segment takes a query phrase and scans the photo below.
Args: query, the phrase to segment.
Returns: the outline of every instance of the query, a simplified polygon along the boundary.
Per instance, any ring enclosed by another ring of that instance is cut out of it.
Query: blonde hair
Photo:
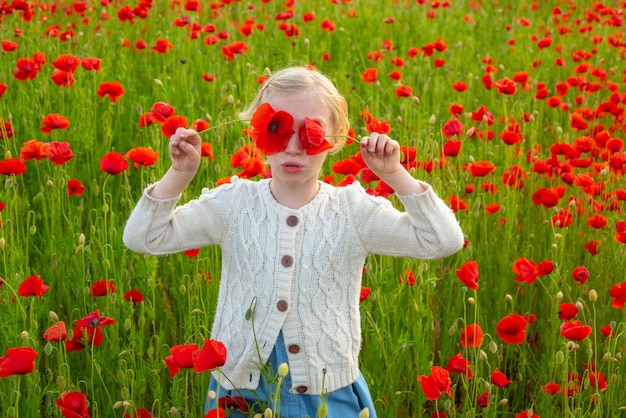
[[[267,102],[271,96],[282,94],[286,95],[308,91],[318,96],[330,111],[332,139],[328,139],[335,145],[330,154],[339,151],[345,143],[350,126],[346,100],[339,92],[333,82],[327,76],[316,70],[300,66],[295,66],[282,69],[272,74],[262,85],[248,108],[241,112],[239,116],[241,120],[249,121],[256,110],[261,104]]]

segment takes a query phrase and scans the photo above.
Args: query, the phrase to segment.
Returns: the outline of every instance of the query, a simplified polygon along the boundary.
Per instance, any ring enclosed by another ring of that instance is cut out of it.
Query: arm
[[[380,179],[393,188],[397,195],[408,195],[422,193],[427,190],[404,168],[400,161],[400,147],[398,142],[383,134],[371,133],[370,136],[363,138],[360,143],[360,148],[363,159],[368,166]]]
[[[201,139],[195,130],[191,129],[178,128],[175,133],[170,139],[168,148],[172,162],[172,165],[162,178],[150,192],[151,196],[158,199],[167,199],[179,196],[185,188],[193,179],[199,167],[201,159]]]
[[[376,253],[389,251],[389,243],[398,242],[398,238],[402,236],[396,255],[402,254],[407,249],[416,253],[403,255],[427,259],[441,258],[453,254],[462,248],[464,241],[463,233],[453,212],[436,194],[428,184],[418,181],[400,163],[400,147],[397,141],[391,139],[386,135],[373,133],[361,140],[360,145],[362,157],[370,169],[383,181],[393,188],[405,207],[406,214],[396,219],[394,212],[381,211],[377,225],[370,225],[379,239],[370,240],[372,246],[371,250]],[[375,247],[379,241],[385,243],[382,248]]]

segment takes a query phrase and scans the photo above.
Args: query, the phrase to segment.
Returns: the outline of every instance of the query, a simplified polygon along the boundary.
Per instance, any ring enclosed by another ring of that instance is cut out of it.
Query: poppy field
[[[179,125],[203,131],[203,162],[197,177],[183,194],[183,202],[236,176],[258,180],[267,175],[265,162],[247,137],[249,124],[237,118],[271,72],[290,65],[311,66],[329,76],[347,99],[352,126],[346,147],[326,160],[322,180],[340,187],[354,181],[399,205],[399,199],[362,164],[356,140],[372,132],[384,132],[401,143],[403,162],[415,177],[430,183],[455,212],[466,237],[464,249],[449,258],[432,261],[370,257],[364,267],[361,300],[363,343],[360,362],[380,417],[626,417],[626,190],[624,138],[626,134],[626,30],[623,1],[366,0],[133,0],[42,1],[0,0],[0,417],[224,417],[234,408],[246,410],[236,399],[221,399],[219,409],[205,412],[209,374],[228,353],[210,337],[220,270],[220,249],[204,248],[164,257],[143,256],[126,249],[121,241],[124,224],[144,188],[169,168],[168,139]]]

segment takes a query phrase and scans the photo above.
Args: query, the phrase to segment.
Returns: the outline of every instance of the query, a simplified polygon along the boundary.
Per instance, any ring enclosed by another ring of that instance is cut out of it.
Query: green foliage
[[[15,135],[0,134],[0,161],[17,156],[27,140],[68,142],[75,156],[60,166],[46,159],[26,161],[27,171],[19,176],[1,176],[0,204],[0,357],[11,347],[31,347],[38,351],[34,373],[0,379],[0,413],[8,417],[60,417],[55,402],[64,390],[85,392],[92,418],[120,416],[142,406],[158,416],[202,417],[209,375],[186,370],[171,378],[163,360],[173,345],[204,342],[210,335],[220,271],[220,249],[202,248],[197,256],[148,257],[132,253],[121,244],[123,225],[144,187],[157,180],[168,167],[167,142],[158,125],[139,127],[138,118],[157,102],[167,102],[190,121],[204,118],[214,127],[202,137],[213,146],[214,160],[205,158],[196,181],[184,192],[183,202],[241,170],[231,166],[230,156],[247,142],[237,115],[254,95],[261,75],[291,64],[313,65],[331,77],[346,97],[357,137],[368,134],[360,114],[365,110],[391,124],[391,136],[418,152],[413,175],[431,184],[447,202],[458,196],[468,207],[456,213],[469,243],[463,251],[444,260],[426,261],[370,257],[362,283],[373,291],[362,304],[363,348],[360,363],[381,417],[429,416],[436,409],[452,416],[504,417],[531,410],[541,416],[612,417],[624,412],[626,395],[624,373],[626,311],[611,307],[610,288],[626,280],[625,247],[613,238],[625,204],[610,194],[623,188],[623,175],[597,156],[591,167],[575,167],[572,174],[589,176],[602,190],[595,195],[578,184],[566,186],[565,196],[551,209],[532,202],[537,189],[564,185],[559,176],[534,173],[533,162],[550,157],[549,147],[610,128],[612,137],[624,138],[623,105],[621,118],[596,113],[582,133],[570,126],[571,110],[597,109],[615,90],[624,96],[623,48],[608,41],[620,38],[620,28],[609,24],[612,8],[589,4],[576,8],[561,2],[474,2],[358,1],[299,1],[292,5],[300,35],[287,37],[273,16],[286,9],[284,2],[220,2],[215,10],[204,1],[200,12],[184,11],[180,1],[157,2],[133,23],[116,18],[124,2],[88,2],[84,16],[73,11],[71,2],[38,2],[33,20],[25,21],[21,12],[0,14],[0,38],[19,44],[0,61],[0,82],[8,86],[0,101],[0,128],[9,121]],[[59,319],[66,323],[70,334],[74,322],[96,310],[117,322],[103,328],[103,344],[67,353],[64,343],[44,341],[42,334]],[[429,374],[430,366],[444,366],[458,352],[471,362],[472,378],[453,372],[453,399],[426,400],[416,376]],[[539,82],[554,92],[555,84],[569,79],[582,61],[607,72],[606,80],[584,73],[585,81],[600,83],[597,91],[581,91],[574,87],[562,98],[569,107],[550,107],[534,97]],[[132,167],[114,176],[100,170],[99,161],[109,150],[123,154],[138,146],[153,148],[160,156],[154,167]],[[58,87],[51,79],[54,59],[62,53],[102,59],[100,71],[76,70],[72,87]],[[458,157],[442,158],[440,151],[446,139],[440,128],[452,118],[448,109],[453,102],[463,106],[463,147]],[[560,335],[559,303],[579,304],[578,318],[594,332],[582,341],[571,342]],[[506,345],[495,331],[498,320],[512,313],[534,316],[522,345]],[[511,265],[520,258],[553,261],[555,270],[531,283],[515,283]],[[490,64],[494,81],[527,71],[529,83],[508,97],[484,86],[481,79]],[[12,77],[18,58],[27,58],[40,51],[48,58],[35,79],[22,81]],[[479,262],[479,290],[470,290],[456,278],[455,270],[470,259]],[[30,275],[39,275],[51,289],[40,298],[18,296],[18,286]],[[476,348],[460,346],[460,330],[476,322],[486,332],[483,344]],[[70,127],[45,135],[39,130],[42,118],[55,112],[70,119]],[[581,375],[580,389],[571,396],[550,395],[541,388],[552,380],[568,390],[573,372]],[[95,93],[104,81],[120,81],[125,93],[116,103]],[[484,178],[473,178],[465,168],[473,161],[491,160],[497,170]],[[512,120],[518,122],[523,141],[512,147],[497,138]],[[527,175],[519,187],[503,185],[501,175],[517,163]],[[332,172],[333,163],[357,153],[355,143],[328,159],[324,170],[338,183],[342,177]],[[231,41],[245,41],[249,49],[228,62],[219,50]],[[93,298],[90,285],[104,279],[114,282],[115,293]],[[551,220],[561,208],[573,210],[572,225],[556,227]],[[503,389],[490,383],[490,373],[500,369],[514,382]],[[407,51],[440,41],[447,49],[410,57]],[[493,126],[469,116],[483,104],[495,116]],[[589,269],[590,279],[582,285],[572,280],[572,271],[580,265]],[[607,227],[592,230],[585,219],[595,213],[607,217]],[[605,390],[591,385],[592,363],[607,381]],[[69,179],[78,179],[86,186],[81,196],[67,194]],[[75,31],[71,40],[45,34],[54,26]],[[368,67],[378,68],[378,81],[365,84],[360,75]],[[135,305],[122,297],[132,288],[141,291],[145,300]],[[166,39],[174,46],[163,55],[151,49],[158,39]],[[183,16],[201,28],[193,40],[190,24],[178,27],[172,23]],[[249,18],[255,22],[252,34],[246,38],[237,28]],[[206,45],[204,37],[221,32],[229,34],[216,45]],[[470,128],[495,134],[493,140],[467,135]],[[398,85],[412,86],[412,97],[395,97]],[[599,241],[599,254],[593,255],[582,246],[588,241]],[[538,49],[536,41],[546,35],[554,39],[551,47]],[[413,286],[399,282],[408,269],[417,279]],[[459,93],[451,87],[457,81],[467,82],[467,90]],[[334,21],[335,31],[322,30],[322,19]],[[599,329],[612,324],[613,338],[606,338]],[[488,406],[478,407],[478,397],[487,391]],[[317,19],[304,24],[302,14],[313,11]],[[496,214],[485,213],[489,203],[501,205]],[[392,69],[402,72],[401,82],[388,77]],[[403,57],[403,68],[390,63],[393,57]],[[133,46],[144,39],[149,47],[140,51]],[[203,81],[202,74],[214,74],[215,82]],[[441,68],[433,66],[436,58],[446,60]],[[367,55],[380,52],[380,62]],[[528,17],[530,27],[518,23]]]

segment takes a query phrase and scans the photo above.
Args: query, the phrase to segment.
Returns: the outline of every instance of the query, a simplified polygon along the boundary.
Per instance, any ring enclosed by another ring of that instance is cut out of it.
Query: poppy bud
[[[269,408],[267,408],[264,412],[264,418],[272,418],[273,416],[273,411]]]
[[[489,343],[488,347],[490,351],[494,354],[496,354],[498,352],[498,348],[497,343],[496,344],[493,340]]]
[[[501,406],[506,406],[508,404],[508,400],[507,398],[503,398],[499,403],[498,405]]]
[[[305,48],[309,48],[310,46],[310,40],[307,38],[304,39],[304,44]]]
[[[6,244],[5,238],[4,237],[0,237],[0,250],[3,250]]]
[[[14,406],[11,406],[7,409],[6,414],[7,418],[12,418],[16,417],[16,414]]]
[[[27,331],[23,331],[20,333],[20,337],[25,341],[28,341],[29,337],[29,333]]]
[[[31,225],[29,231],[31,235],[34,235],[36,233],[37,229],[36,225],[32,224],[34,225]]]
[[[60,375],[59,375],[56,380],[56,384],[59,390],[60,389],[64,389],[66,385],[66,382],[64,377]]]
[[[416,96],[412,96],[411,99],[412,103],[417,104],[415,105],[419,105],[420,103],[420,101],[419,97]]]
[[[562,300],[564,295],[563,294],[560,290],[559,292],[557,292],[556,296],[557,300]]]
[[[564,354],[563,352],[559,350],[556,354],[555,356],[555,360],[557,365],[561,365],[563,363],[564,359]]]
[[[506,294],[505,296],[505,300],[508,302],[511,302],[512,300],[512,296],[510,294]]]
[[[479,360],[483,361],[487,361],[488,359],[487,353],[483,350],[481,349],[479,353]]]
[[[469,297],[467,300],[468,304],[473,305],[475,303],[475,299],[473,297]]]
[[[429,123],[430,125],[434,125],[436,122],[436,117],[433,113],[429,119]]]
[[[287,364],[288,363],[281,363],[278,368],[278,374],[281,378],[286,376],[288,374],[289,368]]]
[[[118,409],[122,408],[123,404],[122,406],[122,401],[118,401],[114,403],[113,407],[114,409]]]
[[[612,359],[612,354],[610,352],[606,352],[603,356],[602,358],[602,362],[610,362]]]
[[[358,418],[369,418],[370,416],[369,409],[367,408],[363,408],[365,409],[361,410],[358,416]]]
[[[213,390],[209,390],[207,395],[209,399],[216,399],[217,395],[215,391]]]
[[[594,303],[596,302],[598,297],[597,293],[595,289],[591,289],[589,293],[589,298],[592,303]]]
[[[154,83],[161,87],[163,87],[163,84],[161,80],[156,78],[152,81],[156,82]]]
[[[80,245],[84,245],[85,243],[85,237],[84,233],[81,233],[79,236],[79,243]]]

